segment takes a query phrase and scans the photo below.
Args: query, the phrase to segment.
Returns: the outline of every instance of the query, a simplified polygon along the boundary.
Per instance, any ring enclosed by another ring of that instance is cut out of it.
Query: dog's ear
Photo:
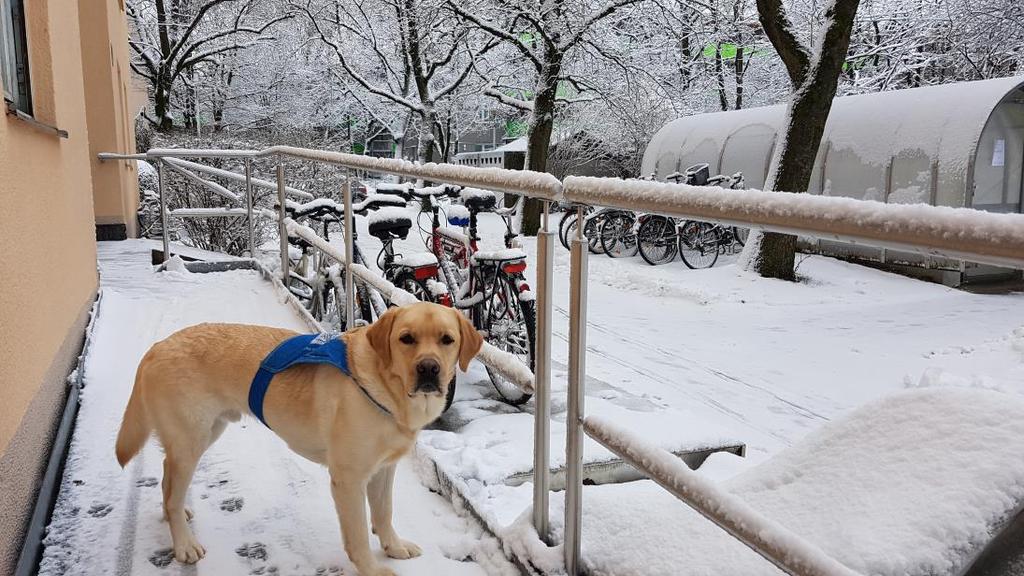
[[[399,313],[398,308],[392,308],[387,311],[374,322],[367,330],[367,338],[371,346],[381,359],[385,365],[390,365],[391,359],[390,336],[394,322]]]
[[[478,354],[482,346],[483,340],[481,335],[463,314],[455,310],[451,311],[458,317],[460,329],[460,347],[458,360],[460,369],[465,372],[473,358]]]

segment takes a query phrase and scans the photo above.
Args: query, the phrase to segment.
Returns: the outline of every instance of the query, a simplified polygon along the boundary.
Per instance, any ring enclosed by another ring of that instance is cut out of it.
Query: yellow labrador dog
[[[388,557],[404,559],[420,555],[420,547],[399,537],[392,525],[392,488],[396,462],[413,447],[418,431],[441,415],[456,365],[464,371],[482,346],[482,338],[460,312],[434,304],[422,303],[389,310],[372,325],[344,333],[350,377],[334,366],[309,364],[293,366],[274,376],[263,400],[263,419],[297,454],[328,467],[333,498],[340,521],[345,551],[363,576],[389,576],[395,573],[377,562],[370,551],[364,501],[369,500],[372,527]],[[117,461],[124,467],[154,432],[164,448],[163,507],[171,532],[176,560],[194,563],[206,554],[186,523],[192,515],[184,506],[187,489],[200,457],[228,425],[250,411],[250,385],[265,356],[295,332],[267,327],[229,324],[203,324],[181,330],[153,346],[141,361],[116,443]]]

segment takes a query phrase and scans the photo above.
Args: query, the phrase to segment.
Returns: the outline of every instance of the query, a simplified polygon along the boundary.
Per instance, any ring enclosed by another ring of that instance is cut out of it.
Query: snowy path
[[[83,400],[54,517],[48,533],[40,574],[309,574],[355,574],[344,553],[325,470],[296,456],[270,432],[249,418],[231,427],[204,457],[194,479],[189,498],[196,515],[193,527],[209,555],[196,566],[184,566],[171,561],[169,532],[160,519],[161,452],[154,441],[122,472],[113,457],[113,442],[139,359],[152,343],[185,326],[204,321],[248,322],[308,330],[268,283],[251,270],[211,274],[153,273],[148,263],[151,244],[129,241],[100,244],[102,300],[91,351],[86,361]],[[401,534],[423,546],[425,555],[412,561],[384,561],[404,575],[470,575],[515,573],[499,554],[492,538],[482,536],[479,528],[455,514],[448,503],[422,486],[408,463],[402,463],[396,485],[396,526]]]

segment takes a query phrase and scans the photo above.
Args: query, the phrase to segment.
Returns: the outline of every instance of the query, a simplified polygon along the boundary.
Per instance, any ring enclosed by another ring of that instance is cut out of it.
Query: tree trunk
[[[162,80],[158,79],[154,93],[154,109],[157,125],[157,130],[161,132],[170,132],[173,128],[173,121],[170,115],[170,99],[171,95],[170,88]]]
[[[526,170],[539,172],[547,172],[551,137],[553,130],[558,81],[561,70],[563,54],[549,49],[546,53],[546,62],[538,78],[536,95],[534,100],[527,138]],[[535,236],[540,228],[541,220],[542,204],[540,200],[529,198],[525,203],[522,216],[521,233],[528,236]]]
[[[860,0],[839,0],[825,13],[825,21],[829,22],[817,61],[807,55],[806,49],[797,44],[789,23],[778,0],[757,0],[762,25],[787,67],[795,90],[787,111],[786,133],[778,146],[766,184],[766,189],[788,192],[807,192],[812,175],[814,163],[848,49],[853,21]],[[795,236],[765,232],[760,241],[751,242],[751,248],[757,252],[748,259],[748,266],[764,277],[793,280],[796,243]]]
[[[719,97],[719,103],[722,111],[728,111],[729,107],[727,97],[724,77],[723,64],[721,52],[721,46],[720,43],[715,46],[715,74],[717,82],[717,89]]]

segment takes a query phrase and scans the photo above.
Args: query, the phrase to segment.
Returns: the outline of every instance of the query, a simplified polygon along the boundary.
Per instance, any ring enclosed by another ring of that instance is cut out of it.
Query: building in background
[[[134,235],[136,227],[137,184],[134,168],[125,162],[98,163],[96,151],[134,152],[133,111],[138,99],[131,82],[123,0],[0,0],[0,77],[5,109],[0,122],[0,274],[0,371],[0,563],[0,574],[13,573],[68,388],[66,381],[82,345],[85,326],[97,292],[96,239]]]

